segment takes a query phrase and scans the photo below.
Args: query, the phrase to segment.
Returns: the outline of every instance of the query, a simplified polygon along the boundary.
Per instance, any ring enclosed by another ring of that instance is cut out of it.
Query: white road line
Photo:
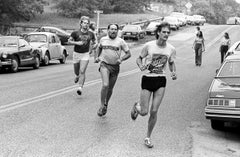
[[[16,102],[1,106],[0,107],[0,113],[16,109],[27,105],[35,103],[48,99],[70,92],[74,90],[79,86],[77,85],[73,85],[75,86],[71,86],[54,91],[37,96],[32,98],[26,99]],[[121,73],[119,75],[120,79],[122,77],[126,77],[126,76],[134,74],[141,71],[139,69],[135,69],[133,70]],[[96,84],[101,83],[101,79],[97,79],[95,80],[94,80],[86,82],[84,86],[86,87],[95,85]]]
[[[79,86],[77,85],[73,85],[75,86],[71,86],[54,91],[44,94],[31,98],[22,100],[17,102],[12,103],[1,106],[0,107],[0,113],[16,109],[27,105],[41,101],[64,94],[70,92],[74,90]],[[235,26],[232,26],[223,31],[219,35],[206,45],[206,48],[208,48],[214,44],[216,42],[223,36],[224,32],[226,32],[233,28]],[[140,69],[136,69],[122,73],[119,74],[119,77],[123,77],[134,74],[140,71],[138,70]],[[96,84],[101,83],[101,79],[96,79],[98,80],[94,80],[86,82],[84,86],[86,87],[95,85]],[[192,55],[191,57],[189,57],[181,60],[187,60],[193,57]],[[184,45],[180,47],[180,48],[184,47]]]

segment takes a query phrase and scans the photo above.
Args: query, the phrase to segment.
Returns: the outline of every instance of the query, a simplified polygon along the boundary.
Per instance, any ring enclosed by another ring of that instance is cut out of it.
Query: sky
[[[240,0],[236,0],[236,2],[240,3]]]

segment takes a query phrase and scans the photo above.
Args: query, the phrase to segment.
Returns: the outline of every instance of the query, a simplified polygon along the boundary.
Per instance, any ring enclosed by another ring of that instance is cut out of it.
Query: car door
[[[51,36],[50,34],[49,43],[49,47],[50,55],[51,59],[57,58],[58,57],[57,46],[56,39],[53,33]]]
[[[31,64],[32,63],[34,58],[33,49],[29,44],[28,42],[23,39],[19,39],[19,43],[18,48],[19,52],[19,56],[21,63],[21,65]]]
[[[54,35],[55,39],[56,55],[57,56],[55,57],[60,58],[62,54],[63,49],[62,51],[62,47],[61,42],[58,36],[56,35]]]

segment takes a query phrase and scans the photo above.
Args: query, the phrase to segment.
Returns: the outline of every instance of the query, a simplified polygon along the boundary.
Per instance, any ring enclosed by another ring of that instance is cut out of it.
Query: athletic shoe
[[[78,96],[79,95],[82,95],[82,87],[79,87],[77,91]]]
[[[74,80],[74,83],[77,83],[79,80],[79,76],[76,76]]]
[[[107,104],[105,104],[99,108],[98,112],[97,113],[99,117],[100,115],[100,117],[105,115],[107,112]]]
[[[144,141],[145,146],[147,146],[149,148],[153,148],[153,145],[150,139],[151,138],[145,138]]]
[[[131,112],[131,116],[132,120],[136,120],[136,119],[138,115],[139,114],[137,109],[136,106],[138,103],[139,102],[135,102],[135,104],[134,104],[132,109]]]

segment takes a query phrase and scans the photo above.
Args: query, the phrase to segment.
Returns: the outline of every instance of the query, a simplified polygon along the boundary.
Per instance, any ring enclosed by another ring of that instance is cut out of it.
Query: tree
[[[60,14],[66,17],[79,17],[83,16],[83,15],[92,17],[94,13],[94,9],[95,11],[97,8],[97,4],[98,4],[97,0],[58,0],[54,2],[56,3],[55,7]]]
[[[5,34],[7,29],[10,27],[13,22],[20,20],[25,20],[29,21],[31,17],[35,17],[33,16],[38,13],[43,13],[44,9],[43,8],[44,4],[46,4],[45,0],[0,0],[0,33]]]

